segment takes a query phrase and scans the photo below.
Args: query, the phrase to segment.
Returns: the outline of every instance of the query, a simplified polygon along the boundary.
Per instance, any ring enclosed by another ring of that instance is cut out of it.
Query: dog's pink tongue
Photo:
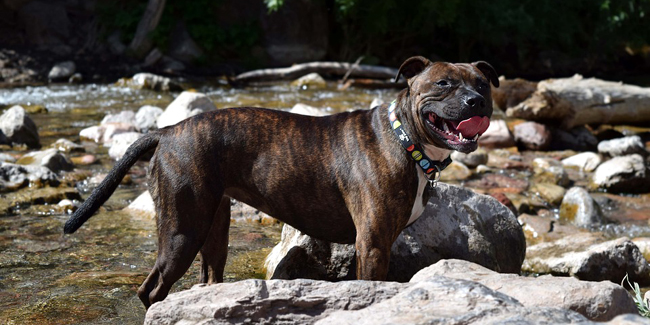
[[[486,131],[490,123],[490,119],[487,117],[483,117],[475,116],[460,122],[456,128],[463,136],[465,138],[472,138],[478,134],[482,134]]]

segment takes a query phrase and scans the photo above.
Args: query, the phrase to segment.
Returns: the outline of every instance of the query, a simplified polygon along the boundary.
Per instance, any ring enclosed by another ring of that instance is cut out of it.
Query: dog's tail
[[[113,193],[125,175],[138,159],[141,156],[158,145],[161,136],[160,132],[151,132],[140,138],[130,146],[126,153],[115,165],[106,177],[83,204],[78,210],[76,210],[64,226],[64,233],[68,234],[73,233],[86,222]]]

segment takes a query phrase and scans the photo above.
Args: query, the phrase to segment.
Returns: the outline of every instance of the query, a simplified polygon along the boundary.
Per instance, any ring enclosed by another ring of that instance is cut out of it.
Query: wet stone
[[[529,186],[529,182],[524,179],[518,179],[501,174],[486,174],[477,180],[466,181],[465,186],[487,191],[489,193],[495,192],[510,193],[520,193],[526,190]]]
[[[50,144],[50,148],[53,148],[59,151],[64,153],[77,152],[84,152],[85,150],[83,146],[79,144],[77,144],[67,139],[62,138],[60,139],[59,139],[51,145]]]
[[[554,206],[558,205],[562,202],[564,195],[566,191],[563,187],[550,183],[536,183],[531,186],[529,190],[531,192],[539,195],[543,199],[550,204]]]
[[[67,157],[61,153],[56,149],[46,149],[48,150],[32,152],[25,155],[18,159],[16,163],[22,165],[40,166],[45,167],[58,174],[63,171],[71,171],[74,167]]]
[[[444,182],[455,181],[459,181],[468,179],[472,174],[471,170],[465,165],[461,162],[456,161],[452,161],[452,163],[443,170],[440,175],[440,180]]]
[[[577,227],[571,224],[562,224],[552,217],[546,217],[528,214],[521,214],[518,218],[519,222],[522,226],[526,238],[527,246],[534,245],[543,242],[550,242],[579,233],[589,231],[585,229]]]
[[[462,152],[454,151],[451,155],[452,160],[460,162],[470,168],[475,168],[479,165],[488,163],[488,154],[484,149],[480,148],[468,154]]]
[[[574,187],[569,189],[562,200],[559,215],[561,221],[583,227],[589,227],[598,225],[603,222],[603,218],[601,210],[598,204],[589,194],[584,188],[578,187]]]
[[[213,103],[205,94],[194,92],[184,91],[169,104],[161,115],[157,119],[157,126],[160,128],[175,124],[187,118],[203,112],[214,110],[217,108]]]

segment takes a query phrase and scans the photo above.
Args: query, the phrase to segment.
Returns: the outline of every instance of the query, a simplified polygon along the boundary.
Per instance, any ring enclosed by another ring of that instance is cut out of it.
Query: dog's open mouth
[[[477,142],[479,138],[487,130],[491,120],[485,116],[475,116],[465,120],[459,121],[454,121],[442,118],[431,112],[426,113],[426,123],[438,136],[450,144],[462,145],[465,144],[473,144]]]

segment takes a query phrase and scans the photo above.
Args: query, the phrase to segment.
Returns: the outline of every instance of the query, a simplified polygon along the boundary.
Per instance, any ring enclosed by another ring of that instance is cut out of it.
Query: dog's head
[[[499,82],[495,69],[486,62],[480,61],[469,64],[456,64],[439,62],[433,63],[425,58],[419,56],[407,59],[400,67],[397,78],[401,75],[407,79],[408,87],[406,94],[408,104],[403,106],[414,130],[425,144],[431,144],[441,148],[456,150],[466,153],[476,150],[478,139],[486,130],[493,111],[490,82],[498,88]]]

